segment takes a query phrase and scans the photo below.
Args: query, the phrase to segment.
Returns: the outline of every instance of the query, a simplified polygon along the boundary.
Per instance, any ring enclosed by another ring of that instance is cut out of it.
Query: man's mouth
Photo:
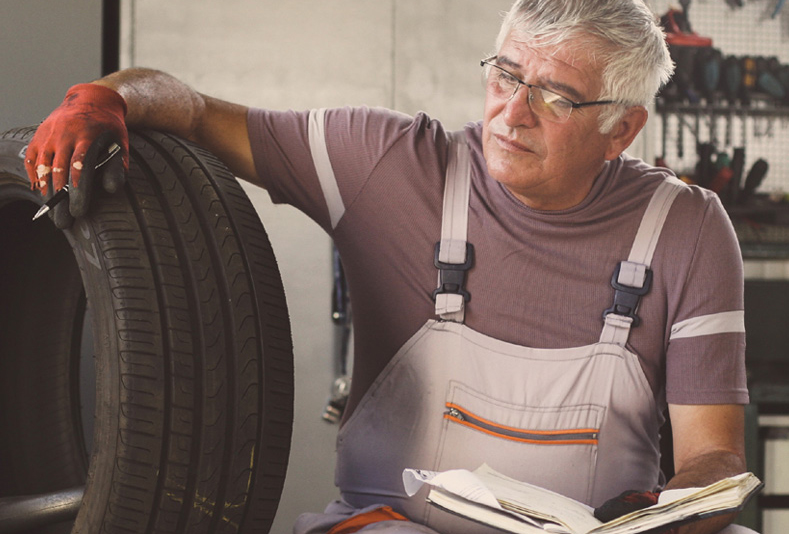
[[[525,144],[516,138],[511,138],[507,136],[498,134],[494,134],[493,136],[500,147],[507,151],[512,152],[535,152]]]

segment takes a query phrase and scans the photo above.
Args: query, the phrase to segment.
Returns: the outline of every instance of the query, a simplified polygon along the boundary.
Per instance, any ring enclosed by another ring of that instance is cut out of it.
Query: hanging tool
[[[674,76],[661,94],[668,100],[685,101],[692,103],[698,103],[700,99],[699,92],[702,85],[697,80],[696,56],[704,49],[712,46],[712,39],[699,36],[692,31],[688,15],[690,0],[681,0],[682,10],[670,9],[661,18],[661,25],[665,31],[671,57],[676,66]],[[715,75],[711,70],[710,74]]]
[[[780,102],[785,99],[786,93],[784,87],[778,77],[780,73],[781,65],[776,57],[761,58],[761,61],[757,61],[757,82],[756,84],[759,89]]]
[[[717,134],[717,118],[715,112],[714,107],[711,107],[709,113],[709,141],[713,146],[717,146],[719,144],[719,140]]]
[[[730,164],[730,157],[724,152],[719,152],[717,156],[714,167],[715,171],[715,175],[710,182],[709,189],[718,194],[721,200],[724,205],[728,204],[728,198],[725,198],[728,191],[728,184],[732,177],[732,170]]]
[[[722,68],[722,74],[720,78],[722,89],[730,105],[734,105],[739,95],[739,91],[742,81],[742,69],[739,61],[734,55],[730,55],[723,61]]]
[[[747,56],[741,59],[741,70],[742,74],[739,97],[741,102],[744,106],[750,105],[751,99],[751,95],[755,88],[757,79],[757,69],[756,58]]]
[[[665,161],[667,150],[668,122],[669,114],[665,112],[662,115],[662,120],[661,143],[662,145],[661,150],[661,154],[660,158]]]
[[[721,74],[719,80],[719,87],[728,103],[728,109],[725,139],[725,146],[731,146],[732,142],[732,133],[734,118],[734,111],[733,107],[736,103],[738,96],[742,75],[739,61],[735,56],[729,55],[721,62]]]
[[[708,101],[712,101],[716,91],[720,84],[721,73],[723,60],[720,50],[710,47],[697,49],[695,60],[696,90]]]
[[[785,95],[783,100],[784,105],[789,105],[789,64],[785,64],[780,66],[778,70],[776,75],[778,80],[781,84],[783,86]]]
[[[712,39],[706,37],[702,37],[693,32],[689,19],[688,13],[690,4],[690,0],[679,0],[682,10],[670,9],[661,19],[661,23],[666,33],[666,40],[669,45],[673,45],[691,47],[707,47],[712,46]]]
[[[677,155],[680,160],[684,158],[684,119],[681,113],[677,115],[678,120],[677,143]]]
[[[772,19],[776,18],[782,9],[785,2],[785,0],[778,0],[773,12],[772,11],[771,17]]]
[[[333,270],[333,285],[331,297],[332,320],[338,329],[338,341],[334,356],[334,369],[335,379],[331,385],[329,398],[320,417],[325,421],[334,424],[339,423],[344,412],[350,392],[351,378],[348,371],[348,360],[350,349],[350,341],[352,330],[352,317],[348,287],[341,260],[337,249],[333,248],[332,266]]]
[[[695,182],[702,187],[709,188],[715,173],[714,166],[712,160],[713,154],[715,154],[715,148],[713,144],[709,143],[697,143],[697,153],[699,157],[695,170]]]
[[[767,173],[769,167],[767,162],[764,159],[760,158],[753,164],[746,177],[742,190],[738,196],[738,205],[746,204],[753,194],[763,181]]]
[[[727,198],[729,205],[733,205],[739,202],[738,198],[742,181],[745,161],[745,147],[739,147],[734,149],[730,166],[731,166],[732,175],[729,181],[728,188]]]

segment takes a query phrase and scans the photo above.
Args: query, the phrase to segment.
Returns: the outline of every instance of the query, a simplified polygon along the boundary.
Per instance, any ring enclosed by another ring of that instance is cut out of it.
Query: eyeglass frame
[[[507,101],[511,100],[517,93],[521,86],[525,86],[528,90],[527,100],[531,109],[532,87],[557,96],[570,104],[570,110],[566,119],[554,121],[557,122],[566,122],[569,118],[573,110],[598,105],[618,104],[616,100],[605,100],[582,102],[576,102],[562,95],[538,85],[525,82],[503,67],[492,62],[499,57],[495,55],[480,61],[480,66],[484,68],[486,66],[495,68],[505,73],[517,82],[511,95],[507,97]],[[487,76],[485,82],[486,87],[490,82]],[[552,120],[546,117],[543,117],[547,120]]]

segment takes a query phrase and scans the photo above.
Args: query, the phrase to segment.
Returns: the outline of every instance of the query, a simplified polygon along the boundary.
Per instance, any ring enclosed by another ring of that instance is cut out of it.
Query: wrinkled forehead
[[[499,44],[499,51],[508,42],[515,43],[545,57],[561,57],[563,61],[569,62],[573,65],[580,64],[589,64],[597,68],[602,67],[602,62],[605,55],[606,44],[601,39],[579,30],[554,31],[537,34],[526,27],[516,27],[503,37]]]
[[[497,55],[519,55],[532,58],[542,62],[565,66],[570,69],[579,71],[590,78],[601,79],[604,68],[604,61],[605,55],[598,39],[584,34],[578,34],[578,39],[562,40],[557,40],[547,36],[535,36],[527,32],[513,30],[504,40],[497,51]]]

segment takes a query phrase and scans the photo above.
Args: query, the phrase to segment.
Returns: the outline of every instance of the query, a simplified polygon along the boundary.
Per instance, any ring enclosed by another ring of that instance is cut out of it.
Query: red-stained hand
[[[69,201],[60,203],[50,212],[59,229],[71,226],[74,217],[81,217],[87,213],[93,188],[94,177],[98,175],[106,192],[114,192],[123,185],[129,161],[128,134],[125,123],[126,105],[124,100],[115,90],[99,85],[87,83],[73,86],[67,93],[61,105],[52,112],[38,128],[26,152],[25,165],[32,189],[38,189],[46,199],[69,183]],[[105,159],[112,144],[117,143],[122,150],[98,170],[94,167]]]

